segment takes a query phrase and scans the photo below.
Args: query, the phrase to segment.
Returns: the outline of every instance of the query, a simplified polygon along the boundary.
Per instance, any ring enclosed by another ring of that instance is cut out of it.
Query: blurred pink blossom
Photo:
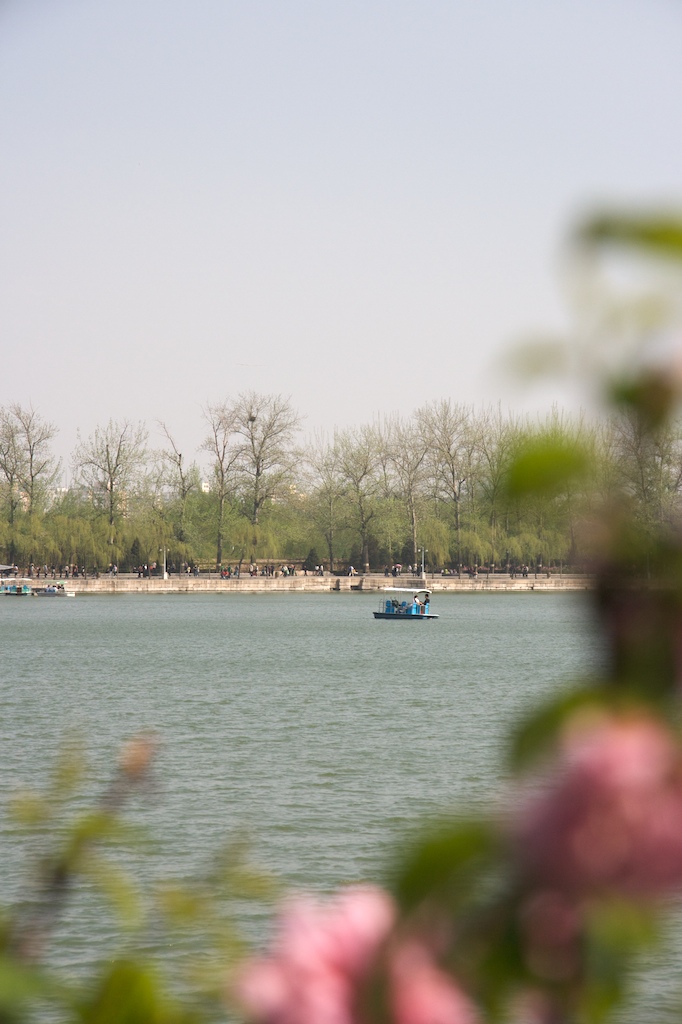
[[[436,967],[430,953],[421,942],[405,942],[391,955],[389,968],[391,1008],[395,1024],[476,1024],[478,1016],[471,1002],[449,977]]]
[[[553,783],[540,795],[529,798],[517,825],[521,859],[534,885],[554,887],[578,895],[604,890],[631,896],[657,896],[682,883],[682,758],[678,742],[662,724],[648,717],[604,719],[572,727],[561,743],[559,768]]]
[[[282,914],[270,955],[247,964],[237,980],[236,993],[249,1018],[261,1024],[362,1024],[362,991],[370,977],[380,966],[388,937],[395,920],[395,909],[389,896],[377,887],[360,887],[346,890],[324,905],[302,897],[290,902]],[[421,944],[414,942],[400,946],[388,955],[388,1001],[396,1024],[474,1024],[472,1005],[449,978],[436,967],[430,954]]]
[[[356,985],[370,970],[373,958],[392,925],[394,914],[393,904],[387,894],[376,888],[348,889],[324,906],[303,897],[291,901],[282,913],[271,956],[248,964],[238,983],[238,996],[252,1019],[270,1024],[353,1024],[353,997]]]

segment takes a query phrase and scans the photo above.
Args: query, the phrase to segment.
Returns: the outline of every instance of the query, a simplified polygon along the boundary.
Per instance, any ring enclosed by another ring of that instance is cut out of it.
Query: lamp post
[[[165,544],[162,549],[163,553],[163,580],[168,580],[167,565],[167,550]]]
[[[425,554],[428,550],[423,547],[420,549],[421,553],[421,577],[424,581],[426,579],[425,568]]]

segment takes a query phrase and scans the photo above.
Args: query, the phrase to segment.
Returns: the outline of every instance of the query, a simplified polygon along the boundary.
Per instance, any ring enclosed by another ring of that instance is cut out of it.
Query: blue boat
[[[30,584],[21,580],[4,578],[0,582],[0,596],[4,595],[11,596],[31,596],[32,592],[32,588]]]
[[[431,592],[424,588],[385,588],[382,594],[391,596],[382,597],[380,610],[373,613],[375,619],[418,621],[438,619],[438,615],[430,611]]]
[[[3,577],[0,580],[0,596],[66,597],[75,597],[75,591],[66,589],[63,582],[54,582],[41,586],[34,586],[31,580]]]

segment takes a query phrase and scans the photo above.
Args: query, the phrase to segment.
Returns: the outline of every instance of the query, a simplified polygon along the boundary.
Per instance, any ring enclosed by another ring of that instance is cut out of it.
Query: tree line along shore
[[[111,420],[80,441],[72,455],[70,487],[57,487],[63,468],[51,450],[58,429],[33,408],[14,403],[0,409],[0,562],[20,566],[75,567],[91,576],[114,567],[121,573],[164,563],[171,573],[228,569],[288,565],[312,572],[321,564],[327,572],[392,572],[397,564],[462,575],[584,570],[598,552],[598,533],[593,524],[599,508],[625,503],[646,531],[677,517],[682,489],[682,432],[673,424],[645,436],[626,411],[595,422],[556,411],[542,418],[518,417],[499,408],[478,409],[446,399],[428,404],[406,417],[395,416],[305,440],[297,410],[282,396],[248,393],[204,407],[205,441],[190,458],[165,424],[155,424],[154,435],[145,424]],[[547,484],[527,494],[519,483],[527,448],[532,464],[525,468]]]

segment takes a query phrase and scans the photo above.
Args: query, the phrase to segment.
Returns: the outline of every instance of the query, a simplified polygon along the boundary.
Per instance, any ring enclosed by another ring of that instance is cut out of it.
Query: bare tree
[[[479,419],[477,434],[477,448],[480,460],[480,486],[485,501],[490,535],[489,543],[492,557],[494,557],[496,543],[501,525],[504,532],[508,532],[507,525],[503,518],[508,511],[505,493],[505,483],[508,471],[518,447],[519,438],[524,435],[524,425],[519,419],[504,415],[499,405],[496,409],[487,409]]]
[[[453,509],[457,552],[457,564],[461,563],[462,500],[466,483],[472,491],[474,483],[473,476],[477,443],[476,434],[472,426],[472,415],[471,410],[445,399],[421,408],[417,414],[428,450],[431,476],[436,495]]]
[[[369,546],[370,528],[378,513],[377,502],[379,491],[379,482],[377,474],[379,446],[376,431],[369,426],[354,430],[348,430],[338,435],[340,466],[346,485],[346,490],[361,539],[363,570],[366,574],[370,571],[369,558]]]
[[[310,471],[312,490],[308,504],[312,520],[324,535],[327,546],[330,572],[334,572],[335,548],[335,541],[338,530],[342,528],[345,521],[343,505],[345,490],[339,447],[335,436],[332,441],[318,436],[304,451],[303,458]]]
[[[18,511],[21,505],[21,483],[25,474],[25,453],[20,442],[16,421],[10,410],[0,407],[0,471],[4,479],[4,485],[1,492],[4,502],[7,523],[9,528],[7,547],[9,560],[14,563],[16,555],[15,526]]]
[[[426,438],[419,426],[396,417],[388,420],[384,432],[388,456],[395,475],[398,495],[406,510],[410,525],[412,560],[416,564],[418,560],[418,509],[420,500],[423,496],[425,477],[427,446]]]
[[[148,432],[143,424],[133,425],[128,421],[118,422],[110,420],[106,427],[97,427],[92,435],[85,441],[79,441],[74,456],[74,470],[77,477],[90,494],[94,503],[106,510],[109,527],[108,543],[113,546],[115,538],[115,525],[122,513],[125,493],[134,483],[137,474],[144,463],[147,455]]]
[[[291,477],[294,461],[294,439],[300,425],[300,418],[291,406],[290,401],[278,395],[258,395],[252,391],[239,396],[234,407],[236,429],[243,439],[243,446],[240,465],[245,491],[248,518],[256,526],[264,504],[278,493]]]
[[[217,503],[217,529],[216,568],[221,568],[223,554],[225,509],[230,496],[234,495],[237,481],[237,469],[243,454],[244,445],[237,429],[238,423],[235,408],[227,403],[208,404],[203,411],[205,419],[209,427],[209,432],[200,449],[211,454],[214,485],[213,490]]]
[[[653,429],[636,416],[624,413],[612,419],[611,423],[615,444],[615,456],[625,493],[635,502],[638,517],[652,529],[659,528],[662,523],[674,521],[679,516],[682,485],[682,425],[678,422],[667,423],[663,426]]]
[[[188,466],[173,437],[165,424],[161,421],[159,425],[165,436],[169,445],[159,453],[166,470],[164,477],[177,495],[179,506],[178,540],[183,543],[186,541],[186,515],[188,498],[192,491],[197,490],[199,485],[199,473],[197,465],[193,462]]]
[[[31,407],[24,409],[18,404],[13,404],[9,409],[16,422],[19,443],[23,453],[23,468],[20,485],[27,498],[27,512],[32,516],[36,511],[41,499],[44,499],[46,490],[53,484],[59,471],[59,467],[50,448],[50,442],[58,432],[56,426],[46,421]]]
[[[44,504],[50,484],[54,483],[58,470],[58,465],[51,451],[49,442],[57,433],[56,427],[46,421],[31,407],[24,409],[19,403],[13,403],[9,407],[0,409],[0,475],[5,479],[2,495],[9,530],[8,545],[9,557],[14,560],[16,553],[16,537],[17,515],[21,509],[28,514],[30,527],[28,533],[32,544],[36,527],[35,516]],[[34,557],[29,550],[29,558]]]

